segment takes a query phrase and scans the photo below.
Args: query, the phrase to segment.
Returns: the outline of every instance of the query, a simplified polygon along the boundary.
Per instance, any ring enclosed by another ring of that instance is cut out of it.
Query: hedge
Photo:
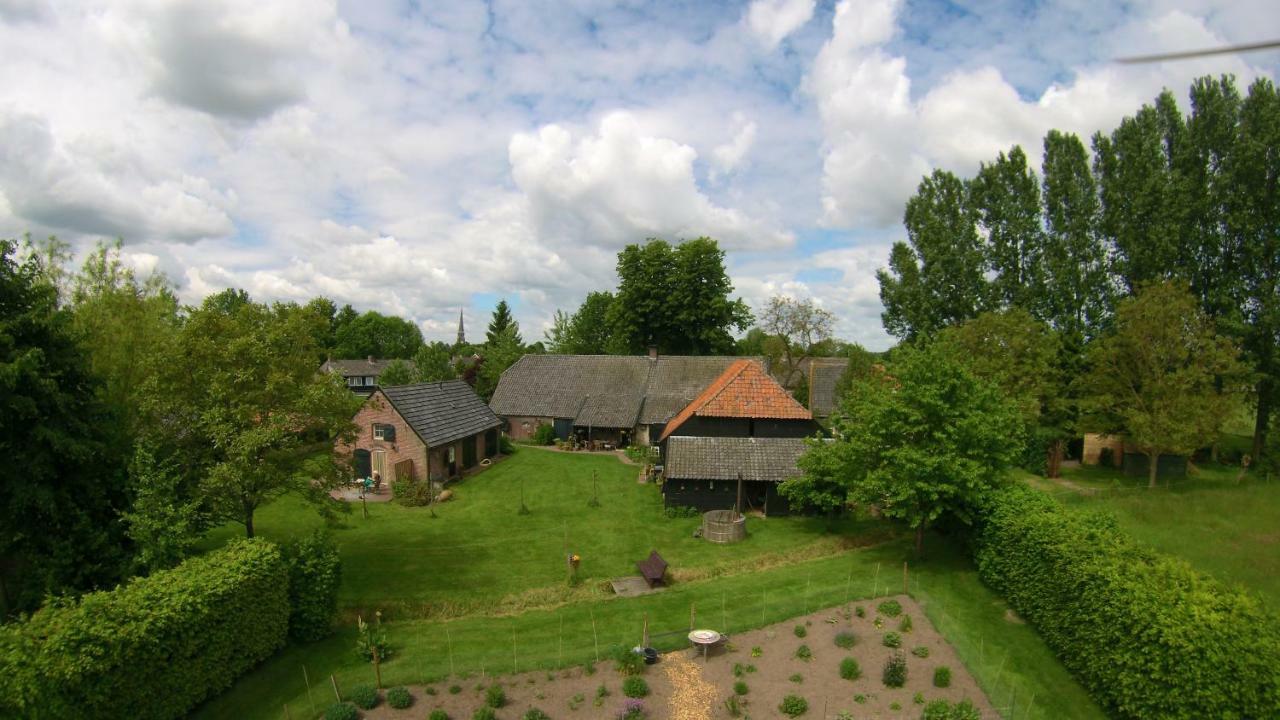
[[[275,652],[285,643],[289,617],[287,570],[277,546],[263,541],[241,540],[225,548],[112,590],[91,593],[76,601],[53,602],[27,619],[0,628],[0,717],[49,718],[127,718],[143,720],[179,718],[204,699],[226,688],[239,676]]]
[[[324,531],[317,531],[284,546],[283,551],[289,574],[289,602],[292,609],[289,621],[289,634],[291,638],[304,642],[319,640],[331,634],[337,612],[338,591],[341,581],[341,564],[336,545]]]
[[[1023,485],[997,492],[977,531],[974,555],[983,581],[1004,596],[1014,609],[1033,625],[1063,662],[1113,716],[1125,718],[1280,718],[1280,620],[1246,592],[1229,588],[1192,570],[1185,562],[1162,556],[1135,544],[1108,515],[1069,512],[1052,499]]]

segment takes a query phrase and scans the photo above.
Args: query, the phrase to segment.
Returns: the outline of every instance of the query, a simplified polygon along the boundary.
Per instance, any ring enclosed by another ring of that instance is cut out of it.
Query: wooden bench
[[[664,577],[669,564],[655,551],[651,551],[649,557],[642,561],[636,563],[641,575],[652,589],[657,584],[664,584]]]

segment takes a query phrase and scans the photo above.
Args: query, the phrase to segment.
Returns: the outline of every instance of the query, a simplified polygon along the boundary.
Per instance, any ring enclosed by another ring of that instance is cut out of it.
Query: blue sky
[[[452,338],[460,306],[478,333],[497,298],[509,298],[529,340],[540,337],[556,308],[573,310],[589,290],[613,287],[613,261],[621,246],[651,237],[713,236],[724,246],[737,292],[756,308],[776,294],[811,297],[837,314],[839,336],[877,348],[886,347],[874,274],[902,233],[900,210],[922,175],[939,166],[965,174],[1016,142],[1037,158],[1044,131],[1056,127],[1085,135],[1111,126],[1167,86],[1182,98],[1192,78],[1208,73],[1276,77],[1280,52],[1140,66],[1117,66],[1114,56],[1280,38],[1280,17],[1270,0],[1158,0],[1148,3],[901,0],[759,0],[739,3],[459,2],[439,3],[312,0],[134,0],[107,3],[0,0],[0,236],[57,234],[83,250],[101,237],[123,237],[130,263],[167,274],[189,302],[227,286],[244,287],[261,299],[301,300],[322,293],[342,303],[410,316],[432,338]]]

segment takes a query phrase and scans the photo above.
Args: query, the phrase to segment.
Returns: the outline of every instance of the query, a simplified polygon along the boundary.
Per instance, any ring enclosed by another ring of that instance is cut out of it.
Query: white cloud
[[[746,16],[747,23],[752,32],[770,49],[774,48],[785,38],[807,23],[812,18],[815,8],[815,0],[755,0],[748,9]]]
[[[716,171],[720,173],[728,173],[739,167],[756,141],[757,127],[756,122],[747,120],[744,114],[738,111],[733,117],[734,130],[732,139],[727,143],[715,147],[712,153]]]

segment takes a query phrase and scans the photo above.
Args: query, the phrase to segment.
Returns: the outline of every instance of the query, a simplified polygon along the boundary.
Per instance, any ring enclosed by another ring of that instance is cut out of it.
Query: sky
[[[1116,65],[1116,57],[1280,39],[1280,16],[1271,0],[1198,0],[1015,2],[992,0],[756,0],[752,2],[594,2],[590,0],[401,2],[362,0],[128,0],[119,2],[0,0],[0,237],[57,235],[83,254],[102,238],[121,238],[131,266],[168,275],[186,303],[230,286],[245,288],[258,300],[304,301],[317,295],[414,320],[428,339],[453,339],[460,309],[475,340],[500,297],[510,302],[527,342],[542,338],[556,309],[575,310],[589,291],[614,288],[616,253],[628,243],[710,236],[720,241],[736,294],[760,309],[773,294],[812,299],[836,315],[836,336],[882,350],[893,342],[882,328],[875,270],[886,265],[890,244],[905,238],[901,211],[923,175],[939,167],[967,176],[1016,143],[1038,162],[1043,135],[1052,127],[1084,135],[1111,128],[1167,87],[1183,102],[1194,77],[1232,73],[1241,84],[1280,72],[1280,51],[1141,65]]]

